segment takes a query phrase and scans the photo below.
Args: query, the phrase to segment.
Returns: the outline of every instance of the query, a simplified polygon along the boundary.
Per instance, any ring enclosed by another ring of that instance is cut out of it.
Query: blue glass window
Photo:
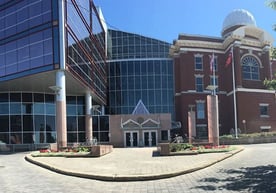
[[[44,103],[34,103],[33,107],[34,109],[34,114],[39,114],[44,115],[45,113],[45,107]]]
[[[1,46],[1,48],[5,48],[0,56],[0,69],[5,67],[5,69],[1,70],[1,76],[13,74],[33,68],[35,68],[49,64],[52,64],[52,44],[51,29],[46,29],[48,30],[41,31],[17,40],[13,41]],[[5,66],[1,67],[1,59]],[[4,60],[5,58],[5,62],[3,62]]]
[[[21,114],[22,110],[21,109],[21,103],[11,103],[10,106],[10,114]]]
[[[0,103],[0,114],[8,114],[9,112],[9,104],[7,103]]]
[[[8,6],[3,10],[0,12],[4,13],[0,20],[0,25],[1,23],[2,28],[0,31],[0,39],[19,33],[23,33],[24,31],[29,29],[40,25],[51,20],[51,2],[53,1],[35,1],[31,0],[27,1],[26,0],[24,1],[19,1],[15,4],[17,5],[9,6]]]

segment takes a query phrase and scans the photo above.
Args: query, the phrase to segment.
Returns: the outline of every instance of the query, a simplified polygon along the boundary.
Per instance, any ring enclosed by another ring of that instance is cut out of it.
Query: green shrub
[[[276,132],[261,132],[257,133],[244,134],[240,134],[239,133],[238,138],[250,138],[265,137],[271,137],[276,136]],[[233,135],[224,135],[219,137],[221,138],[219,139],[235,139],[235,136]]]
[[[88,147],[79,146],[78,148],[77,146],[77,151],[80,152],[90,152],[90,148]]]
[[[184,143],[171,143],[170,146],[170,151],[173,152],[183,151],[189,149],[190,149],[194,146],[192,144]]]

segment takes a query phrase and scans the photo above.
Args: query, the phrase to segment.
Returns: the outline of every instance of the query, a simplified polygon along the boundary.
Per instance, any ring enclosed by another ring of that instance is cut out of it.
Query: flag
[[[226,60],[225,67],[227,67],[231,64],[232,60],[232,54],[233,50],[231,49]]]
[[[210,71],[213,72],[214,68],[214,60],[215,56],[214,58],[214,52],[210,58]]]

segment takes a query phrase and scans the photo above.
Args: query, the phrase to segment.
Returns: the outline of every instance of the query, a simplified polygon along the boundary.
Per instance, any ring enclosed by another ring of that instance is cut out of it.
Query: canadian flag
[[[231,64],[232,60],[232,54],[233,50],[231,49],[226,60],[225,67],[227,67]]]

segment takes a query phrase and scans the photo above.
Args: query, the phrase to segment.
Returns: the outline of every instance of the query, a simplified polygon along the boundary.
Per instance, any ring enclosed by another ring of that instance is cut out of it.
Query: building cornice
[[[258,89],[242,88],[236,88],[236,92],[241,92],[256,93],[271,94],[275,94],[275,91],[274,90],[262,89]],[[227,96],[229,96],[233,94],[233,90],[229,92],[228,91]]]
[[[274,90],[262,89],[257,89],[243,88],[238,88],[237,87],[236,92],[249,92],[253,93],[251,92],[256,93],[262,93],[271,94],[275,94],[275,91]]]
[[[197,39],[197,37],[195,34],[194,39],[179,39],[174,41],[174,45],[172,45],[170,51],[170,55],[173,56],[177,55],[180,53],[185,53],[189,51],[199,52],[200,51],[204,52],[225,53],[227,49],[229,49],[230,45],[236,42],[240,43],[239,47],[249,47],[254,49],[258,49],[262,51],[269,49],[274,41],[273,37],[265,31],[256,27],[248,26],[244,26],[235,30],[221,42],[213,41],[206,36],[206,40],[203,40],[203,36]]]

